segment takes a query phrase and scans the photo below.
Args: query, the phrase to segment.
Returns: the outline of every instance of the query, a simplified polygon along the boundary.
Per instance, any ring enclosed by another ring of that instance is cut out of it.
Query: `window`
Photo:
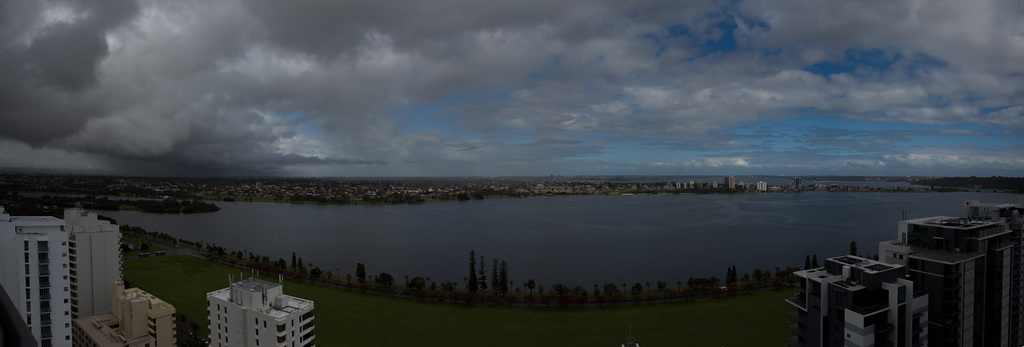
[[[25,240],[24,243],[24,251],[29,251],[29,241]],[[19,226],[18,230],[19,228],[19,232],[20,231],[20,227]]]

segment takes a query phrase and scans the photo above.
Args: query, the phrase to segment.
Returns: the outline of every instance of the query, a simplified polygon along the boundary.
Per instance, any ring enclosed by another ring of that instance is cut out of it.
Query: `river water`
[[[344,206],[233,202],[217,203],[223,210],[214,213],[182,215],[152,214],[127,211],[96,211],[125,223],[187,239],[217,244],[232,250],[247,250],[276,259],[290,260],[292,252],[321,270],[354,275],[357,261],[366,264],[368,275],[387,271],[400,280],[405,276],[430,276],[432,281],[458,280],[468,275],[468,254],[471,249],[486,258],[488,271],[493,258],[509,262],[510,279],[518,285],[531,278],[548,288],[555,283],[589,286],[606,283],[685,282],[688,277],[725,276],[727,267],[735,265],[741,276],[757,267],[774,271],[775,267],[802,266],[806,254],[816,254],[819,260],[848,253],[850,241],[857,241],[860,254],[875,255],[878,242],[896,237],[897,224],[905,209],[908,218],[942,215],[961,216],[963,202],[970,198],[984,202],[1017,203],[1019,195],[973,192],[943,193],[842,193],[808,192],[771,194],[588,196],[543,197],[385,206]]]

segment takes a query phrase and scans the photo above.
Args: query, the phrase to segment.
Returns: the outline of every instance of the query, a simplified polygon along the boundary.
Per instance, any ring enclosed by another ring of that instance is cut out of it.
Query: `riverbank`
[[[792,309],[783,300],[793,289],[777,289],[733,296],[644,305],[634,305],[537,308],[497,305],[460,305],[397,297],[385,294],[364,293],[285,279],[284,293],[315,301],[316,343],[325,346],[348,345],[614,345],[623,342],[631,324],[637,341],[645,345],[784,345],[788,336],[786,313]],[[174,305],[178,312],[199,323],[201,334],[209,333],[205,293],[226,287],[228,274],[250,275],[247,270],[185,255],[167,256],[125,260],[124,277],[133,286],[139,287]],[[278,277],[263,275],[263,279],[276,282]]]

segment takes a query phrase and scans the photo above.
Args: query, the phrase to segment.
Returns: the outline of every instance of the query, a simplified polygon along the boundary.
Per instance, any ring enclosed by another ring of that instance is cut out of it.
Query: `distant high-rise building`
[[[795,177],[794,180],[793,187],[795,190],[799,190],[802,188],[801,177]]]
[[[825,259],[824,267],[794,272],[801,278],[800,292],[786,300],[798,309],[789,316],[797,321],[789,327],[797,334],[789,339],[792,344],[802,346],[920,346],[928,334],[928,294],[913,282],[905,278],[906,269],[903,265],[887,264],[855,256],[842,256]]]
[[[252,278],[230,283],[232,284],[227,288],[207,293],[209,316],[210,346],[224,347],[229,346],[314,346],[313,302],[311,301],[283,294],[282,285]]]
[[[736,184],[735,177],[733,176],[728,176],[725,181],[725,184],[728,189],[735,189]]]
[[[78,318],[73,321],[74,339],[74,347],[90,347],[148,346],[155,347],[172,346],[176,345],[174,314],[176,310],[173,306],[138,288],[125,289],[122,282],[118,281],[111,284],[111,293],[112,311],[104,312],[91,316]]]
[[[763,181],[760,181],[756,183],[756,190],[762,192],[768,191],[767,190],[767,183]]]
[[[112,310],[111,304],[113,284],[120,280],[121,268],[121,260],[119,248],[120,234],[118,226],[104,220],[99,220],[97,214],[79,209],[66,209],[64,215],[65,229],[68,233],[69,256],[71,288],[71,309],[73,318],[85,317]]]
[[[0,206],[0,283],[26,323],[40,346],[71,346],[71,314],[67,235],[64,231],[64,221],[50,216],[34,217],[11,216]]]
[[[879,256],[887,263],[908,265],[908,278],[928,289],[930,298],[928,343],[933,346],[1020,346],[1022,333],[1022,206],[1014,204],[984,204],[976,201],[966,201],[964,217],[940,216],[899,221],[897,239],[879,243]]]

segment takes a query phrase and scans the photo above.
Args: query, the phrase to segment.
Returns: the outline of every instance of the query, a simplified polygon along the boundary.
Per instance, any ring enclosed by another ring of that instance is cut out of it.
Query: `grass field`
[[[792,309],[783,300],[793,289],[773,290],[722,298],[693,300],[685,302],[597,307],[541,308],[450,304],[364,293],[285,280],[284,293],[315,301],[316,342],[318,346],[416,345],[487,346],[614,346],[623,344],[631,323],[636,340],[644,346],[785,346],[788,335],[786,312]],[[131,286],[139,287],[174,305],[179,313],[199,322],[206,334],[207,314],[205,293],[227,287],[229,274],[249,276],[249,271],[189,256],[174,255],[124,261],[124,276]],[[276,277],[262,276],[265,280],[276,281]]]

